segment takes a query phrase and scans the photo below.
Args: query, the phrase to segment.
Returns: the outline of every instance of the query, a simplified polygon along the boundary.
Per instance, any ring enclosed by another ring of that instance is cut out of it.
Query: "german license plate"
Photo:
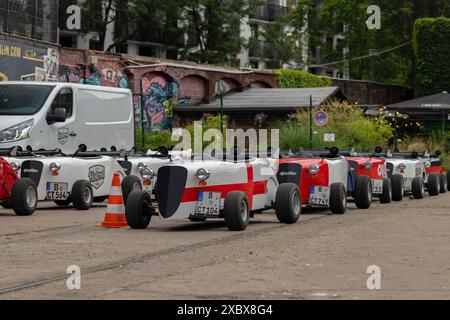
[[[405,178],[404,181],[404,186],[405,192],[411,192],[412,190],[412,180],[414,179],[409,178]]]
[[[378,195],[383,194],[383,187],[384,181],[379,179],[375,180],[372,180],[372,193]]]
[[[221,198],[221,193],[209,192],[200,192],[197,204],[197,208],[195,214],[196,215],[198,215],[219,216],[220,212]]]
[[[313,186],[312,188],[311,186],[310,199],[310,204],[313,206],[324,207],[328,207],[330,203],[330,191],[329,187],[323,187]]]
[[[62,200],[67,200],[69,196],[68,191],[68,184],[66,183],[47,183],[47,190],[46,188],[47,194],[47,199],[50,200],[57,200],[55,201]]]

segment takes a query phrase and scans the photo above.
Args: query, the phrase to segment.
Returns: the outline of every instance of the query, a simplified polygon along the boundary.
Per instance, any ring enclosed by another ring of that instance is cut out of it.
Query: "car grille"
[[[158,203],[160,214],[163,218],[171,218],[176,212],[181,204],[186,185],[188,172],[186,168],[178,166],[170,166],[166,167],[162,167],[158,172],[157,185],[155,191],[156,198]]]

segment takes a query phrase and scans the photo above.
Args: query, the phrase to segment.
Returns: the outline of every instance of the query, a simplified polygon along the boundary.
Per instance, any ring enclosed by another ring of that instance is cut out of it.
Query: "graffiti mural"
[[[89,71],[89,76],[87,77],[84,76],[84,71],[74,70],[70,68],[65,66],[61,66],[59,74],[59,81],[62,82],[78,83],[82,84],[95,85],[99,86],[100,85],[123,88],[128,88],[128,78],[126,74],[120,71],[116,71],[112,69],[103,69],[100,71],[94,68]]]
[[[173,106],[177,103],[180,92],[178,84],[161,76],[157,76],[152,78],[144,77],[142,80],[142,84],[144,96],[144,106],[146,115],[147,125],[150,128],[155,131],[171,128],[173,120]]]

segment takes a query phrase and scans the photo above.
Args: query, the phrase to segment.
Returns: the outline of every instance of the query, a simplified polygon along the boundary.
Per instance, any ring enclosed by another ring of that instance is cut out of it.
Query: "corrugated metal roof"
[[[335,97],[345,99],[344,95],[338,87],[325,87],[321,88],[289,89],[252,88],[241,92],[226,95],[224,98],[224,110],[228,111],[255,110],[272,110],[274,111],[293,110],[304,107],[309,107],[310,103],[310,98],[312,95],[313,106],[320,106],[327,100]],[[216,111],[220,110],[220,99],[217,99],[211,103],[196,105],[178,105],[174,108],[176,112],[209,111]]]

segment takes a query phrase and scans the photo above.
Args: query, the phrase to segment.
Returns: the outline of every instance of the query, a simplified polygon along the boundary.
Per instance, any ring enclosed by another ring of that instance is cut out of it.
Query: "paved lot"
[[[334,216],[319,212],[306,212],[299,224],[290,226],[278,224],[272,212],[258,216],[245,233],[228,232],[222,222],[194,223],[177,222],[173,223],[160,222],[156,217],[148,230],[136,231],[128,229],[108,230],[96,227],[103,217],[105,208],[99,208],[86,212],[77,212],[72,209],[60,210],[47,203],[34,216],[24,218],[16,217],[6,210],[0,210],[0,299],[201,299],[232,298],[269,299],[330,299],[439,298],[450,299],[450,193],[436,198],[427,198],[421,201],[407,199],[403,202],[383,206],[377,203],[368,211],[356,210],[353,203],[345,216]],[[81,291],[71,291],[66,288],[66,270],[69,265],[81,266]],[[382,274],[381,290],[367,290],[367,268],[372,265],[380,266]]]

